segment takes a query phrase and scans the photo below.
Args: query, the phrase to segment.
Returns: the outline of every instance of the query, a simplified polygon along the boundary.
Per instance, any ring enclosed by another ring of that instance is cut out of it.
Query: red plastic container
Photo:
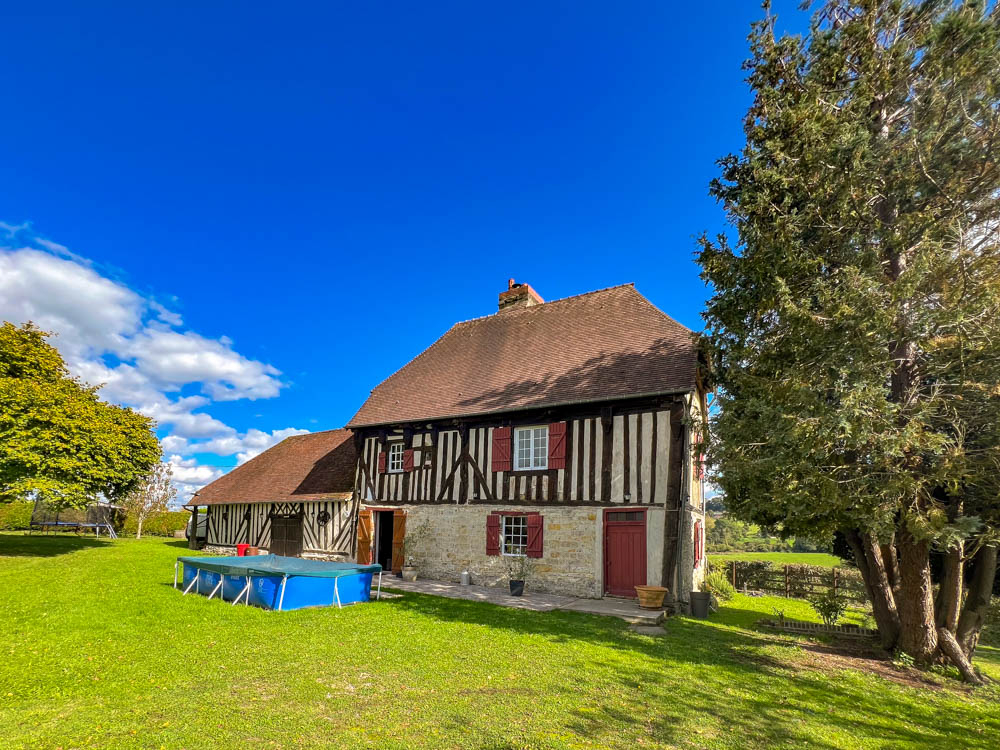
[[[237,556],[246,556],[248,550],[251,545],[247,544],[241,543],[236,545],[237,549]]]

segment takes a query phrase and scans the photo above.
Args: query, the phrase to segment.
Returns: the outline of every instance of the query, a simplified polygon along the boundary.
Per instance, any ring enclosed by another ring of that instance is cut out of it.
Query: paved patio
[[[596,599],[578,598],[538,592],[527,591],[520,597],[511,596],[506,589],[428,580],[405,581],[390,574],[384,576],[382,581],[383,589],[427,594],[449,598],[486,602],[507,607],[538,611],[566,610],[620,618],[635,625],[652,626],[662,622],[665,616],[664,610],[645,610],[640,608],[635,600],[615,598]]]

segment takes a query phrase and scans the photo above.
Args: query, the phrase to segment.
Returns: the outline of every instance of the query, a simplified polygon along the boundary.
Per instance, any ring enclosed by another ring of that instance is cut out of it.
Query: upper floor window
[[[398,473],[403,471],[403,464],[404,448],[402,442],[394,442],[389,444],[388,451],[388,464],[387,468],[389,473]]]
[[[516,428],[514,432],[514,441],[516,453],[515,462],[515,470],[548,469],[548,426],[530,427]]]

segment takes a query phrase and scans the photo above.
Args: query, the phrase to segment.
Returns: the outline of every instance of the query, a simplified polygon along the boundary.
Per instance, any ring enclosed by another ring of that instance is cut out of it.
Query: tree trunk
[[[899,638],[900,630],[900,620],[894,595],[887,576],[880,550],[871,532],[845,531],[845,537],[853,552],[870,600],[873,605],[873,613],[879,632],[882,645],[887,650],[894,648]]]
[[[956,638],[963,652],[969,659],[973,657],[990,602],[997,566],[998,546],[984,546],[976,554],[973,561],[973,576],[969,586],[964,608],[961,613],[956,631]]]
[[[143,521],[144,519],[140,516],[137,520],[137,528],[136,539],[140,539],[142,530]]]
[[[957,547],[945,553],[942,576],[935,605],[936,623],[939,628],[945,628],[953,633],[956,632],[963,595],[963,546],[960,541]]]
[[[965,681],[979,686],[984,682],[975,671],[969,659],[953,635],[948,629],[942,627],[937,629],[939,646],[942,652],[959,670]]]
[[[895,545],[895,534],[893,538],[886,544],[879,545],[882,557],[884,563],[889,584],[894,596],[898,597],[899,591],[899,568]]]
[[[901,628],[899,642],[900,648],[912,657],[918,664],[925,665],[931,662],[938,647],[938,636],[935,622],[932,585],[929,561],[929,541],[917,541],[908,530],[901,530],[897,539],[900,573],[900,584],[899,615]]]

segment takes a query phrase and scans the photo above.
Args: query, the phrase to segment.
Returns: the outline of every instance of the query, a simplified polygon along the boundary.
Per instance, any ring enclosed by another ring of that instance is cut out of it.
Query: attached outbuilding
[[[247,544],[276,555],[342,560],[353,558],[356,543],[357,507],[353,500],[357,458],[352,433],[345,428],[290,437],[206,486],[194,495],[186,507],[196,512],[201,505],[208,510],[206,549],[233,555],[239,544]]]

